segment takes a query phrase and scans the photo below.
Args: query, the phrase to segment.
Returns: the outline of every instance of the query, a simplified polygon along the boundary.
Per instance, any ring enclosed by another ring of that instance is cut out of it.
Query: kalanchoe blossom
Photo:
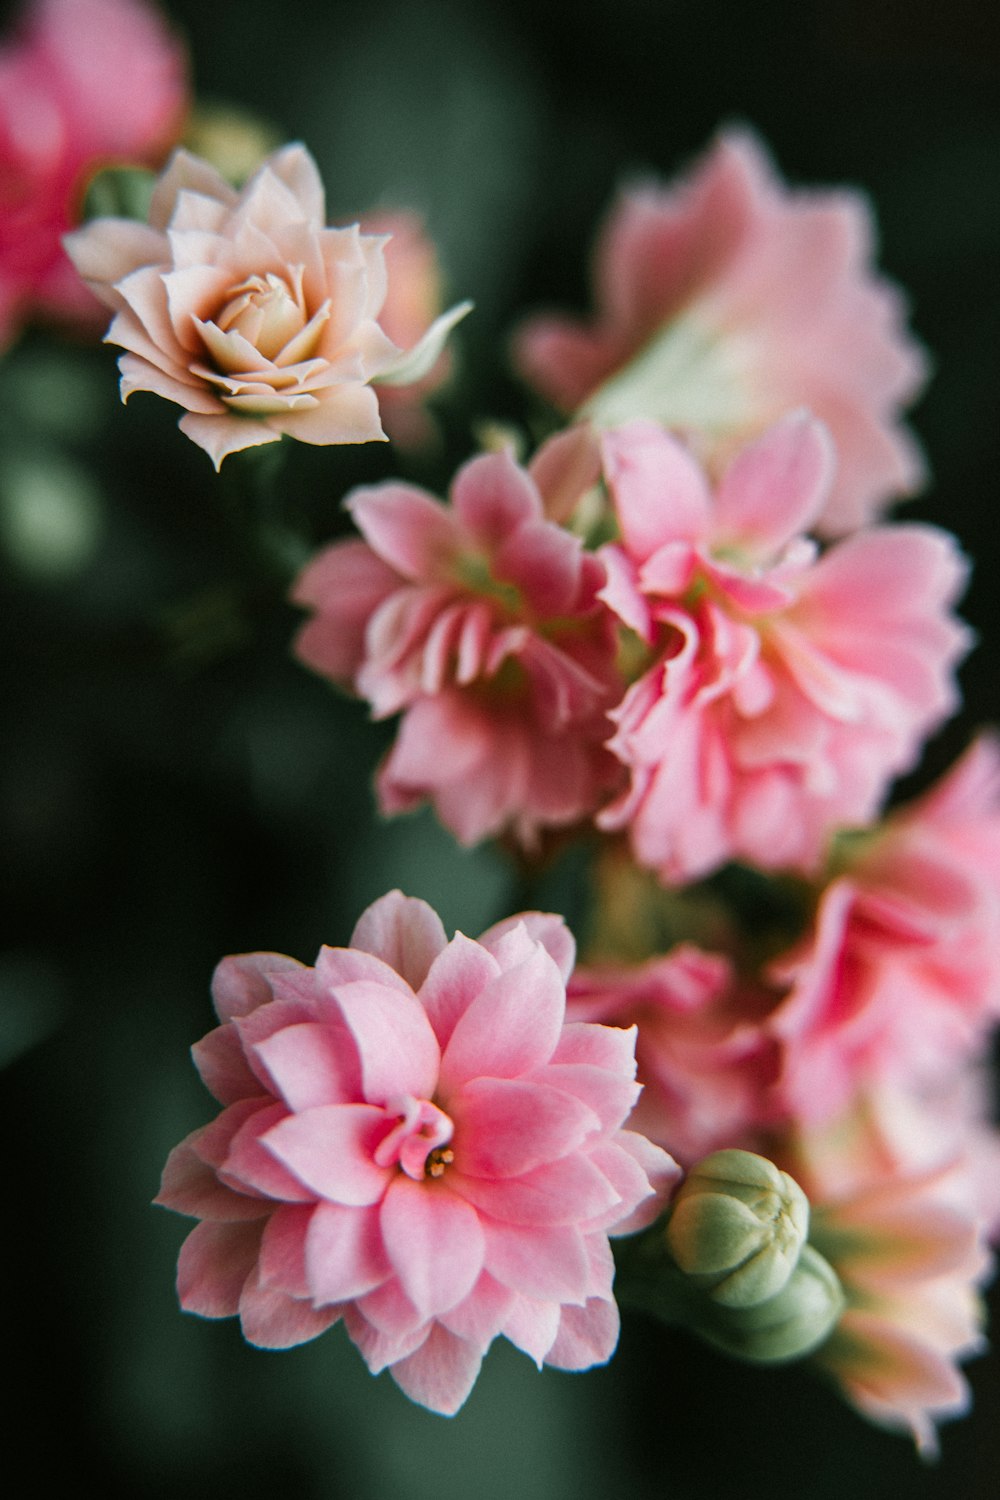
[[[622,193],[602,233],[595,264],[596,319],[589,326],[554,317],[537,318],[522,328],[515,355],[523,376],[561,410],[588,415],[606,427],[643,416],[690,435],[709,455],[723,457],[790,409],[807,404],[829,425],[839,453],[838,476],[816,521],[820,532],[838,534],[869,520],[887,500],[916,488],[922,477],[922,458],[897,413],[918,392],[926,371],[922,353],[903,328],[902,300],[895,288],[871,271],[873,228],[868,200],[850,191],[790,191],[781,184],[762,145],[747,131],[725,132],[689,177],[675,186],[644,185]]]
[[[365,540],[334,543],[309,564],[296,583],[292,599],[316,611],[296,640],[301,660],[367,699],[378,719],[404,712],[399,736],[377,776],[381,810],[398,814],[431,799],[442,822],[467,844],[507,829],[529,846],[540,829],[567,825],[592,814],[621,772],[603,746],[611,730],[605,711],[620,693],[613,620],[596,598],[605,571],[572,534],[546,518],[542,495],[532,475],[504,452],[476,457],[459,471],[447,506],[421,490],[398,482],[356,490],[345,501]],[[555,470],[561,475],[566,465],[557,452]]]
[[[610,578],[602,596],[651,653],[654,660],[612,715],[619,727],[610,747],[630,770],[631,786],[599,819],[606,829],[627,829],[636,859],[671,883],[697,878],[733,858],[768,869],[815,870],[835,826],[871,819],[891,778],[912,766],[925,736],[956,706],[953,667],[966,648],[969,634],[949,611],[966,578],[965,562],[948,534],[920,524],[875,528],[842,541],[821,555],[807,536],[829,493],[833,456],[826,429],[807,414],[794,412],[734,456],[714,493],[696,460],[677,440],[647,421],[633,422],[604,437],[605,469],[622,540],[601,550]]]
[[[849,1100],[860,1077],[911,1087],[938,1087],[972,1058],[1000,1013],[1000,750],[994,739],[983,737],[927,795],[893,813],[874,829],[844,839],[838,850],[837,876],[823,892],[811,931],[793,951],[772,964],[771,979],[788,987],[787,997],[771,1018],[769,1030],[782,1046],[780,1092],[792,1110],[805,1121],[828,1118]]]
[[[679,1172],[669,1155],[622,1127],[636,1099],[633,1032],[566,1022],[564,980],[573,959],[573,941],[559,918],[528,914],[493,927],[477,943],[459,934],[449,943],[431,908],[394,892],[368,908],[346,949],[323,948],[313,969],[269,953],[225,959],[215,975],[214,994],[221,1025],[194,1048],[195,1063],[224,1110],[175,1149],[168,1161],[158,1202],[201,1219],[182,1246],[178,1282],[183,1307],[209,1317],[240,1316],[245,1337],[264,1348],[286,1347],[311,1339],[341,1318],[373,1373],[387,1367],[412,1399],[447,1415],[462,1406],[492,1339],[503,1334],[541,1364],[577,1369],[607,1360],[619,1330],[608,1235],[638,1229],[653,1219]]]
[[[20,32],[0,50],[0,349],[16,334],[23,319],[36,313],[98,331],[102,311],[63,252],[62,237],[77,220],[88,180],[102,165],[128,163],[158,165],[179,135],[188,101],[184,51],[151,7],[139,0],[38,0],[27,10]]]
[[[784,1117],[771,1091],[780,1061],[779,1045],[762,1025],[779,995],[738,976],[725,956],[704,952],[685,942],[664,955],[633,966],[585,965],[574,970],[568,989],[568,1013],[574,1020],[638,1027],[637,1064],[643,1090],[632,1124],[654,1141],[666,1145],[685,1166],[724,1146],[751,1147]]]
[[[892,1167],[881,1155],[882,1142],[870,1140],[870,1122],[858,1116],[830,1131],[803,1135],[789,1164],[813,1204],[810,1241],[836,1270],[848,1303],[835,1330],[814,1358],[838,1383],[846,1399],[877,1424],[911,1433],[925,1457],[937,1452],[936,1423],[967,1411],[970,1393],[957,1364],[983,1349],[981,1287],[989,1267],[982,1222],[966,1160],[962,1158],[925,1170]]]
[[[373,380],[417,381],[434,366],[449,330],[470,306],[461,304],[431,324],[409,350],[400,350],[378,321],[388,294],[383,238],[351,227],[326,228],[324,190],[313,159],[301,145],[291,145],[271,155],[238,193],[206,162],[183,151],[176,153],[153,193],[148,226],[111,218],[95,220],[65,241],[80,274],[116,315],[105,338],[127,350],[120,358],[123,400],[137,390],[151,390],[186,409],[179,427],[219,464],[228,453],[291,436],[316,445],[384,440]]]

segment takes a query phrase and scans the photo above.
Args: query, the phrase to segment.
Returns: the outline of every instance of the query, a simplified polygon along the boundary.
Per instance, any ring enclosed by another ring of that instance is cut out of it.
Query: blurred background
[[[380,205],[419,209],[440,248],[452,294],[477,303],[459,338],[459,376],[441,408],[439,446],[417,462],[390,451],[289,448],[277,518],[176,432],[176,409],[147,395],[119,406],[114,352],[31,332],[0,362],[0,556],[4,577],[2,644],[0,1047],[7,1224],[2,1240],[9,1373],[7,1460],[24,1445],[36,1494],[57,1477],[108,1496],[400,1500],[754,1497],[994,1496],[1000,1463],[998,1362],[971,1364],[975,1414],[944,1430],[940,1464],[922,1466],[906,1441],[871,1429],[803,1370],[754,1373],[632,1316],[612,1366],[585,1376],[542,1374],[506,1344],[497,1344],[465,1409],[450,1422],[413,1407],[386,1377],[373,1381],[341,1331],[283,1355],[250,1350],[234,1323],[206,1324],[177,1312],[172,1278],[186,1222],[149,1206],[168,1148],[212,1113],[186,1051],[212,1024],[207,980],[223,953],[277,948],[310,962],[321,942],[344,943],[362,907],[395,884],[434,903],[447,925],[472,933],[528,903],[574,911],[574,871],[559,868],[529,889],[497,850],[461,852],[425,814],[388,825],[376,819],[368,780],[387,735],[289,657],[296,615],[284,602],[280,551],[287,522],[315,543],[345,529],[338,503],[347,485],[399,472],[440,492],[473,445],[475,421],[519,417],[527,407],[505,364],[514,318],[541,305],[586,307],[588,247],[613,189],[635,172],[675,173],[726,120],[753,123],[791,182],[859,184],[877,202],[883,269],[905,287],[938,373],[914,416],[935,480],[907,513],[953,528],[977,565],[964,611],[982,641],[962,672],[968,709],[931,747],[921,781],[954,757],[978,723],[999,718],[1000,574],[1000,12],[983,0],[758,0],[303,0],[293,9],[253,0],[234,6],[175,0],[168,12],[189,43],[197,96],[249,109],[316,154],[334,221]]]

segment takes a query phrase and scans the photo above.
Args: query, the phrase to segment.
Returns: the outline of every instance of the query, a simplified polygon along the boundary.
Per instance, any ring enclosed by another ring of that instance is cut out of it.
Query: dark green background
[[[184,1223],[149,1206],[168,1147],[211,1113],[186,1051],[210,1025],[207,978],[222,953],[275,947],[309,960],[321,941],[344,942],[362,906],[395,883],[436,903],[446,922],[472,932],[530,901],[574,907],[572,869],[528,890],[496,852],[460,853],[426,815],[387,826],[374,818],[367,776],[387,737],[289,659],[294,613],[281,603],[280,576],[252,541],[269,512],[251,490],[261,470],[235,461],[217,481],[204,454],[175,432],[176,410],[148,396],[117,405],[113,354],[34,334],[0,364],[1,496],[19,473],[48,464],[88,495],[95,545],[58,576],[46,576],[7,543],[2,631],[2,909],[10,927],[0,951],[5,1193],[6,1468],[22,1448],[35,1478],[24,1494],[94,1482],[103,1496],[404,1500],[754,1497],[991,1496],[996,1493],[998,1373],[989,1359],[970,1366],[977,1413],[945,1431],[940,1465],[924,1469],[905,1442],[869,1429],[806,1372],[749,1373],[631,1318],[612,1367],[586,1376],[538,1375],[524,1357],[498,1345],[464,1411],[450,1423],[410,1406],[386,1377],[373,1382],[340,1331],[287,1355],[247,1349],[234,1324],[203,1324],[176,1311],[172,1274]],[[474,418],[523,415],[524,399],[504,369],[505,340],[518,313],[545,302],[584,306],[590,237],[615,184],[634,170],[675,171],[725,119],[755,123],[792,181],[859,183],[877,200],[884,268],[911,293],[915,324],[939,370],[915,417],[937,477],[926,498],[907,511],[955,529],[977,563],[965,610],[983,639],[963,673],[968,712],[932,746],[927,766],[939,770],[982,720],[997,718],[1000,272],[1000,40],[992,4],[875,0],[751,4],[710,0],[541,0],[209,5],[186,0],[171,11],[191,40],[198,91],[254,108],[312,148],[326,177],[333,216],[396,201],[424,210],[457,294],[478,303],[461,336],[462,379],[444,414],[441,451],[417,465],[385,450],[289,450],[280,479],[280,510],[315,542],[343,527],[337,504],[347,484],[400,471],[440,489],[471,447]]]

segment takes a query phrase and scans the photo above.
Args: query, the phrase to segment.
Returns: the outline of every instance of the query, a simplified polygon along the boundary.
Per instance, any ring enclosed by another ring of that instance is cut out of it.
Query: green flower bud
[[[785,1287],[794,1271],[809,1228],[809,1201],[796,1182],[764,1158],[742,1150],[724,1150],[708,1155],[691,1170],[675,1198],[666,1232],[667,1245],[677,1266],[716,1302],[728,1307],[748,1308],[772,1299]]]
[[[782,1291],[768,1300],[751,1307],[735,1308],[706,1303],[706,1317],[695,1324],[696,1329],[706,1340],[727,1353],[750,1362],[764,1364],[787,1362],[805,1356],[823,1343],[832,1331],[845,1307],[845,1297],[836,1273],[825,1259],[807,1244],[802,1248],[797,1266]]]

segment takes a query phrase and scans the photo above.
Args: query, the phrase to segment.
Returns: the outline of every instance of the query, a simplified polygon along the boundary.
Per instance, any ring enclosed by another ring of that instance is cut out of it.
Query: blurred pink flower
[[[605,711],[620,693],[613,619],[596,598],[605,571],[569,532],[547,519],[538,483],[505,452],[477,457],[458,471],[448,507],[422,490],[398,482],[357,490],[345,502],[365,539],[336,543],[319,554],[300,575],[291,597],[316,612],[297,637],[296,650],[303,662],[366,697],[378,719],[404,712],[399,735],[378,776],[379,805],[388,813],[404,812],[430,799],[443,823],[465,844],[508,829],[527,846],[542,828],[564,826],[593,813],[619,772],[603,745],[611,729]],[[537,455],[544,467],[553,449]]]
[[[278,440],[285,434],[319,445],[384,439],[373,381],[417,382],[434,366],[449,331],[470,306],[463,303],[432,323],[408,351],[400,350],[378,321],[388,292],[383,237],[362,233],[357,224],[341,229],[326,228],[324,192],[313,158],[301,145],[291,145],[271,155],[238,193],[207,162],[179,150],[153,192],[149,226],[118,219],[97,219],[66,239],[67,248],[82,277],[116,314],[105,338],[128,351],[119,359],[123,400],[137,390],[151,390],[185,408],[180,429],[209,453],[217,467],[228,453]]]
[[[778,1045],[761,1024],[776,995],[739,978],[726,958],[683,943],[664,955],[630,967],[603,965],[576,968],[567,990],[567,1015],[574,1020],[637,1027],[637,1076],[644,1089],[631,1120],[632,1125],[652,1140],[665,1146],[686,1167],[712,1151],[730,1147],[752,1148],[779,1119],[770,1094],[778,1063]]]
[[[794,950],[771,966],[771,981],[789,986],[788,996],[771,1018],[770,1029],[782,1045],[783,1063],[779,1091],[804,1119],[827,1118],[848,1101],[861,1077],[909,1086],[935,1084],[974,1056],[1000,1011],[1000,746],[985,736],[924,796],[892,813],[878,828],[844,840],[837,853],[838,875],[823,893],[810,934]]]
[[[17,35],[0,50],[0,349],[16,334],[22,321],[35,312],[99,328],[102,312],[66,257],[61,238],[77,219],[88,179],[104,165],[157,164],[177,138],[188,103],[184,51],[151,7],[139,0],[34,0]]]
[[[631,787],[598,819],[604,828],[627,829],[635,857],[669,883],[691,880],[734,858],[768,868],[815,869],[835,826],[871,818],[891,777],[912,766],[924,738],[957,704],[952,668],[967,646],[969,634],[949,611],[967,576],[964,560],[948,534],[923,525],[887,526],[855,534],[821,554],[807,537],[829,491],[833,456],[826,430],[806,413],[792,413],[734,456],[713,495],[699,465],[678,441],[650,422],[638,420],[604,437],[605,467],[622,540],[601,550],[610,578],[601,595],[652,654],[653,661],[612,714],[619,730],[609,746],[631,772]]]
[[[314,970],[272,953],[228,958],[217,969],[213,993],[222,1024],[193,1049],[199,1071],[224,1110],[215,1121],[177,1146],[167,1163],[158,1202],[202,1220],[181,1248],[178,1283],[182,1306],[206,1317],[240,1316],[245,1337],[264,1348],[288,1347],[313,1337],[341,1318],[373,1373],[385,1368],[412,1399],[448,1415],[463,1405],[491,1340],[503,1334],[538,1362],[577,1370],[609,1358],[619,1330],[608,1235],[641,1227],[654,1217],[679,1171],[668,1155],[622,1127],[635,1101],[634,1032],[564,1022],[564,979],[573,959],[573,941],[559,918],[532,913],[498,924],[475,943],[459,934],[449,943],[432,909],[395,891],[368,908],[346,949],[321,948]]]
[[[749,131],[724,132],[689,177],[672,186],[641,185],[621,195],[598,242],[594,276],[598,316],[589,326],[555,316],[528,321],[516,339],[515,356],[524,377],[561,410],[591,417],[605,427],[643,416],[690,435],[694,443],[722,458],[791,408],[806,404],[828,423],[839,453],[839,472],[816,523],[819,531],[836,534],[858,527],[895,496],[913,491],[924,477],[920,451],[896,417],[924,383],[925,358],[903,328],[903,303],[895,288],[871,270],[874,232],[868,200],[854,191],[788,191],[776,175],[765,149]]]
[[[419,215],[403,210],[389,210],[361,214],[359,222],[362,233],[386,237],[384,248],[387,276],[387,294],[378,320],[383,330],[400,348],[410,348],[442,311],[442,279],[436,251]],[[380,415],[387,434],[397,446],[415,448],[428,444],[435,430],[426,408],[426,398],[443,385],[452,371],[451,349],[443,349],[434,363],[421,378],[408,385],[381,385],[379,392]]]
[[[982,1217],[977,1208],[966,1161],[961,1157],[924,1171],[881,1159],[881,1142],[871,1140],[871,1120],[855,1114],[829,1132],[803,1136],[789,1165],[811,1202],[810,1243],[835,1267],[848,1303],[831,1337],[813,1357],[839,1385],[846,1399],[877,1424],[911,1433],[925,1457],[937,1452],[936,1423],[967,1411],[970,1397],[957,1363],[985,1348],[980,1289],[990,1270]]]

